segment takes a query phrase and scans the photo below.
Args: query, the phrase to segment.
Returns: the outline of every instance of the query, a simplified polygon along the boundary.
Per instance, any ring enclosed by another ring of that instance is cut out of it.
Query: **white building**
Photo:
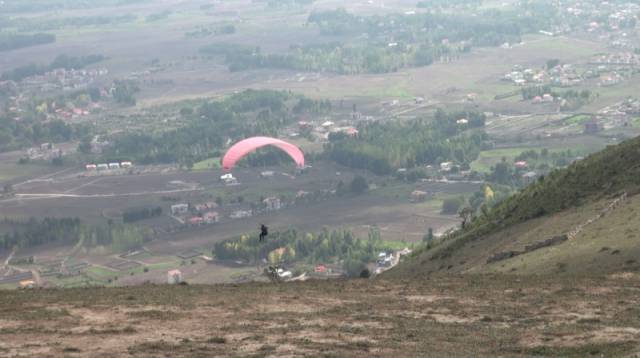
[[[250,217],[252,216],[252,211],[250,210],[238,210],[234,212],[230,215],[231,220],[232,219],[238,219]]]
[[[188,213],[189,207],[189,205],[187,204],[177,204],[171,206],[171,211],[172,215],[183,215],[187,213]]]
[[[265,205],[266,210],[270,211],[273,210],[277,210],[281,209],[281,200],[277,197],[268,197],[263,200],[263,204]]]
[[[236,178],[230,173],[228,173],[221,176],[220,179],[222,181],[227,185],[237,184],[238,182]]]
[[[444,172],[446,172],[451,171],[451,170],[453,166],[453,162],[442,162],[440,165],[440,170]]]
[[[204,222],[208,224],[217,223],[219,220],[219,216],[218,212],[205,212],[207,213],[203,214],[203,218]]]

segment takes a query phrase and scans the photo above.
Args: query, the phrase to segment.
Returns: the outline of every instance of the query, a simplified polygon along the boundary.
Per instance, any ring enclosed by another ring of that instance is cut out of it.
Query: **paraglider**
[[[268,228],[263,224],[262,223],[260,229],[259,242],[262,242],[268,235]]]
[[[304,167],[305,161],[303,152],[296,146],[292,144],[275,138],[265,137],[254,137],[245,139],[235,144],[227,151],[222,160],[222,167],[226,170],[231,170],[240,159],[259,148],[270,145],[279,148],[285,152],[294,160],[298,167]]]

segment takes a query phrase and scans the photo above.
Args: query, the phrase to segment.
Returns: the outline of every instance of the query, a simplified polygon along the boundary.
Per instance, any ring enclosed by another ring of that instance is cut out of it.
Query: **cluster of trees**
[[[470,50],[472,46],[497,46],[507,42],[512,43],[520,42],[521,36],[526,33],[535,32],[548,27],[558,14],[553,14],[552,18],[538,16],[540,12],[550,16],[547,8],[532,7],[527,4],[517,4],[528,11],[518,8],[507,10],[485,10],[478,14],[470,15],[458,12],[448,12],[406,15],[393,14],[389,15],[364,17],[351,14],[343,9],[324,11],[313,11],[308,18],[308,23],[317,26],[323,34],[334,36],[360,35],[365,33],[367,37],[366,44],[360,48],[354,47],[332,46],[339,51],[326,51],[317,57],[333,59],[333,66],[322,65],[333,72],[340,68],[337,64],[358,64],[353,67],[344,67],[341,72],[387,72],[408,66],[425,66],[437,61],[449,61]],[[458,1],[454,3],[439,1],[425,1],[419,6],[429,6],[472,5],[478,1]],[[306,53],[301,57],[309,60],[312,56]],[[390,33],[395,42],[390,44],[388,40]]]
[[[315,0],[253,0],[254,3],[262,2],[267,4],[265,5],[270,8],[293,7],[305,6],[313,4]]]
[[[293,114],[318,114],[330,112],[332,108],[332,103],[328,100],[313,100],[305,97],[301,97],[298,101],[292,108]]]
[[[140,163],[178,163],[189,167],[198,161],[220,154],[229,139],[234,141],[255,135],[277,135],[278,130],[291,123],[296,119],[287,106],[287,102],[293,97],[287,92],[264,90],[247,90],[220,101],[207,102],[196,108],[184,108],[180,111],[188,121],[185,126],[174,130],[155,133],[128,132],[112,139],[114,145],[105,152],[106,159],[130,158]],[[279,153],[274,152],[268,156],[285,159]],[[313,103],[312,107],[319,106]]]
[[[576,90],[570,90],[563,92],[559,94],[561,98],[565,100],[565,102],[563,105],[563,109],[568,110],[577,109],[590,102],[594,98],[594,94],[589,90],[585,89],[580,91]]]
[[[546,173],[553,169],[567,166],[575,159],[576,155],[570,148],[565,151],[557,151],[551,152],[546,148],[539,151],[533,150],[528,150],[523,152],[515,158],[514,162],[521,161],[527,161],[527,167],[522,169],[517,168],[503,157],[501,161],[491,168],[491,171],[487,174],[485,179],[489,182],[509,186],[513,188],[522,188],[526,183],[521,176],[523,172],[534,170],[541,174]]]
[[[134,94],[140,91],[140,89],[136,82],[131,80],[115,80],[114,83],[113,97],[116,102],[128,106],[135,106],[136,100]]]
[[[213,253],[218,259],[227,260],[241,260],[248,263],[267,258],[271,264],[302,262],[310,264],[325,263],[341,263],[350,276],[358,276],[367,263],[374,261],[378,252],[388,249],[381,238],[379,231],[371,229],[367,239],[356,238],[351,232],[346,230],[342,231],[325,229],[318,234],[304,233],[291,229],[284,231],[271,233],[265,242],[259,242],[258,237],[245,235],[232,239],[216,243],[213,249]]]
[[[163,215],[162,214],[162,207],[158,207],[154,208],[135,208],[126,210],[122,215],[124,223],[130,223],[159,216]]]
[[[19,81],[30,76],[41,75],[49,71],[56,69],[63,68],[68,70],[73,69],[81,69],[89,65],[104,61],[106,56],[93,54],[86,56],[76,57],[65,55],[59,55],[48,65],[38,65],[33,63],[16,68],[12,70],[6,71],[0,76],[0,80],[6,80]]]
[[[149,229],[126,225],[111,224],[100,226],[88,226],[76,218],[45,218],[41,220],[32,217],[26,221],[4,220],[4,225],[13,227],[13,231],[0,236],[0,249],[9,250],[15,247],[26,248],[47,244],[71,245],[80,242],[89,247],[102,246],[108,246],[117,251],[122,251],[142,246],[143,243],[151,238],[152,233]]]
[[[341,196],[351,194],[359,195],[365,193],[369,189],[369,185],[365,177],[357,174],[347,186],[342,180],[338,181],[336,189],[336,195]]]
[[[553,91],[551,86],[550,85],[546,85],[544,86],[539,86],[525,87],[521,89],[521,93],[523,101],[524,100],[530,100],[538,96],[542,96],[545,94],[551,94]]]
[[[367,34],[366,39],[355,44],[345,45],[337,42],[304,46],[292,45],[287,53],[265,54],[257,47],[218,43],[200,49],[203,54],[223,57],[231,72],[257,68],[279,68],[312,71],[327,71],[345,74],[394,72],[403,67],[426,66],[438,61],[450,61],[458,58],[461,54],[469,51],[472,46],[497,46],[507,42],[512,43],[519,42],[522,35],[529,32],[535,32],[548,27],[550,20],[536,17],[538,8],[534,7],[525,12],[514,10],[487,10],[476,16],[467,15],[454,12],[406,15],[396,14],[364,17],[352,14],[343,9],[323,11],[313,11],[308,18],[308,24],[317,26],[322,34],[334,36],[357,36]],[[390,36],[395,41],[389,42]]]
[[[64,219],[46,218],[40,221],[31,217],[28,221],[22,222],[5,220],[3,224],[7,226],[12,226],[16,229],[10,233],[6,233],[0,237],[0,249],[10,250],[14,247],[27,248],[50,243],[71,244],[77,242],[82,230],[81,224],[79,219],[68,218]]]
[[[56,10],[86,9],[102,7],[123,6],[134,4],[149,2],[151,0],[102,0],[99,2],[94,2],[83,0],[32,0],[28,1],[14,0],[4,0],[2,6],[4,11],[8,13],[38,12]]]
[[[43,33],[27,34],[6,33],[4,34],[0,34],[0,52],[7,51],[27,47],[51,43],[55,42],[56,36],[52,34]]]
[[[42,143],[59,143],[86,136],[90,130],[89,126],[83,125],[72,126],[60,120],[54,120],[43,123],[34,119],[25,119],[17,121],[9,116],[0,116],[0,152],[17,149]]]
[[[416,5],[417,8],[433,9],[436,8],[445,8],[461,6],[471,6],[475,8],[483,4],[484,0],[420,0]]]
[[[146,16],[145,21],[148,22],[152,22],[164,20],[168,19],[169,15],[171,15],[173,11],[167,10],[159,12],[150,14]]]
[[[487,134],[483,130],[485,118],[484,114],[473,112],[464,112],[448,113],[438,110],[432,120],[418,119],[403,124],[393,123],[375,123],[359,126],[359,136],[354,138],[343,135],[330,135],[330,142],[325,148],[328,157],[341,164],[349,167],[370,170],[376,174],[383,175],[390,174],[394,169],[403,168],[409,169],[426,164],[438,164],[445,161],[452,161],[467,165],[477,158]],[[457,124],[458,120],[463,118],[469,120],[467,125]]]
[[[18,32],[46,31],[57,30],[68,27],[73,28],[92,26],[98,26],[122,24],[134,21],[136,17],[132,15],[106,16],[96,15],[98,16],[68,17],[23,17],[10,19],[4,26],[15,28]]]
[[[545,94],[549,94],[556,98],[560,98],[573,101],[574,100],[589,101],[593,97],[593,93],[587,89],[579,91],[575,90],[569,90],[562,92],[555,91],[550,85],[545,85],[543,86],[538,86],[526,87],[521,89],[521,93],[523,100],[530,100],[538,96],[542,96]]]
[[[440,44],[424,44],[413,48],[403,43],[393,47],[374,45],[367,45],[349,46],[336,42],[324,44],[301,46],[294,45],[290,47],[289,52],[284,54],[264,54],[259,47],[244,46],[233,44],[214,44],[202,48],[201,52],[206,55],[222,57],[230,71],[240,71],[260,68],[289,69],[320,72],[327,71],[343,74],[376,73],[394,72],[403,67],[428,65],[444,56],[448,58],[454,57],[463,50],[469,50]]]
[[[234,34],[236,31],[235,25],[231,24],[223,24],[210,27],[199,27],[192,31],[185,33],[185,37],[190,38],[200,38],[207,37],[212,35],[217,36]]]

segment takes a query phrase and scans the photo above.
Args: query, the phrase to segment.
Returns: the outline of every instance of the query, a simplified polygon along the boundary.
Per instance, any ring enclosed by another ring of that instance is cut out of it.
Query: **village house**
[[[522,169],[527,168],[528,165],[526,161],[516,161],[514,164],[514,166],[518,169]]]
[[[411,194],[411,196],[410,201],[415,203],[424,201],[427,199],[428,193],[424,191],[418,190],[414,190]]]
[[[345,127],[344,129],[343,127],[340,131],[350,137],[354,138],[358,136],[359,135],[359,131],[356,128],[352,127]]]
[[[264,204],[266,210],[268,211],[279,210],[281,209],[281,200],[277,197],[268,197],[263,200],[263,206]]]
[[[188,213],[189,209],[189,205],[187,204],[176,204],[171,206],[171,211],[172,215],[177,216],[183,215]]]
[[[335,125],[335,123],[331,121],[325,121],[325,122],[321,124],[321,127],[325,128],[326,129],[327,129]]]
[[[250,210],[236,210],[238,211],[234,211],[229,217],[232,219],[236,219],[247,218],[252,216],[252,211]]]
[[[299,190],[296,194],[296,199],[301,199],[309,196],[311,194],[308,192],[303,190]]]
[[[226,185],[230,185],[237,184],[237,179],[230,173],[226,173],[220,177],[220,180],[224,182]]]
[[[524,173],[522,176],[523,182],[527,185],[535,181],[537,177],[537,173],[533,171],[529,171],[531,172]]]
[[[204,223],[204,219],[202,217],[198,216],[196,216],[189,218],[187,221],[188,224],[191,225],[195,226],[200,225]]]
[[[450,172],[453,167],[453,162],[443,162],[441,163],[440,164],[440,171],[445,172]]]
[[[584,124],[584,133],[587,134],[594,134],[600,131],[600,127],[596,120],[590,120]]]
[[[203,214],[203,217],[204,223],[209,224],[217,223],[219,220],[219,216],[218,212],[207,212]]]
[[[216,209],[218,206],[218,204],[214,202],[204,202],[206,203],[198,204],[197,204],[193,206],[194,210],[200,213],[203,213],[213,209]]]
[[[31,289],[35,288],[36,284],[37,283],[33,280],[24,280],[19,282],[19,288],[22,289]]]

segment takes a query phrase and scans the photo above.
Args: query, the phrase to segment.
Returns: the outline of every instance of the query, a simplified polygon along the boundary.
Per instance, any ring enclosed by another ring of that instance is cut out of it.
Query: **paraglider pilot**
[[[261,224],[260,231],[259,242],[261,242],[265,239],[268,234],[268,228],[263,224]]]

